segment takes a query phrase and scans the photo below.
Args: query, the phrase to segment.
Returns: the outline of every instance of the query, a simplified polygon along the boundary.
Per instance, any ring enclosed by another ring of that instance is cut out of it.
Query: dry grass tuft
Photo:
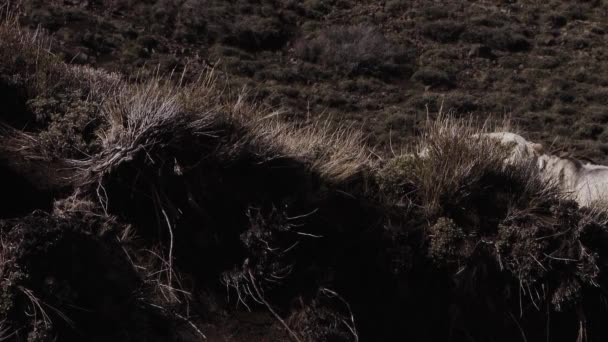
[[[314,171],[319,173],[323,178],[333,182],[340,182],[345,181],[366,169],[374,166],[369,150],[365,147],[362,134],[356,130],[348,128],[342,128],[334,129],[330,127],[329,122],[318,122],[309,126],[299,127],[271,118],[264,118],[251,124],[250,140],[255,145],[265,146],[272,157],[282,157],[293,158],[304,162]]]
[[[34,134],[26,133],[0,123],[0,155],[9,167],[16,170],[30,182],[40,189],[55,189],[70,185],[70,173],[64,160],[53,155],[46,149],[38,136]]]
[[[504,161],[509,155],[508,148],[495,141],[483,137],[484,133],[505,130],[502,126],[492,126],[487,122],[479,125],[474,119],[458,120],[448,115],[439,115],[438,119],[428,122],[426,131],[420,138],[415,148],[418,153],[397,155],[386,163],[380,175],[385,184],[388,176],[388,187],[392,184],[402,187],[406,186],[411,189],[408,193],[414,192],[427,214],[432,217],[440,213],[445,208],[453,208],[484,191],[483,186],[495,185],[499,187],[506,186],[511,187],[512,195],[516,197],[521,196],[528,198],[551,196],[558,196],[557,188],[541,181],[535,166],[523,160],[507,166]]]
[[[0,9],[0,18],[2,19],[0,23],[0,56],[3,62],[0,70],[13,74],[18,72],[23,78],[32,77],[34,82],[33,85],[40,89],[45,85],[49,84],[48,73],[52,68],[58,64],[58,58],[49,53],[50,41],[47,37],[38,30],[32,32],[21,28],[18,21],[20,13],[16,7],[7,4]]]
[[[135,155],[143,151],[148,152],[156,146],[172,146],[178,149],[195,148],[207,148],[199,146],[186,146],[181,143],[196,144],[196,137],[206,136],[224,144],[216,151],[230,155],[242,154],[247,149],[263,161],[279,158],[288,158],[302,162],[312,171],[331,182],[345,181],[365,169],[373,166],[368,149],[364,146],[362,134],[351,128],[331,128],[328,120],[303,127],[281,121],[277,112],[270,112],[259,106],[245,101],[243,94],[235,99],[226,99],[223,89],[218,87],[216,76],[212,72],[202,76],[198,82],[185,86],[176,85],[159,77],[139,84],[123,83],[113,92],[113,96],[104,98],[100,116],[104,118],[106,127],[100,134],[101,153],[85,161],[74,161],[75,166],[81,170],[79,182],[86,184],[100,179],[123,162],[132,160]]]
[[[120,75],[84,66],[67,65],[57,56],[53,54],[51,41],[43,31],[39,30],[31,31],[20,27],[19,20],[20,13],[18,4],[8,4],[0,8],[0,57],[1,61],[0,70],[4,75],[10,75],[12,82],[19,83],[26,87],[30,97],[52,94],[70,89],[77,89],[91,98],[101,99],[104,95],[116,87],[120,80]]]
[[[213,121],[213,114],[207,113],[196,116],[192,115],[185,110],[180,100],[184,95],[178,87],[159,79],[154,79],[141,84],[121,84],[112,98],[108,98],[102,105],[101,115],[107,123],[106,129],[99,133],[101,152],[83,161],[71,161],[79,171],[77,178],[81,185],[100,182],[104,176],[124,162],[131,161],[139,152],[146,153],[158,145],[167,146],[178,144],[187,143],[188,139],[203,134]],[[151,163],[160,162],[152,159]],[[147,155],[152,158],[152,154]]]
[[[502,162],[505,157],[503,150],[496,144],[489,144],[485,141],[472,139],[473,134],[484,133],[486,128],[479,129],[473,120],[463,121],[453,119],[448,116],[443,116],[428,124],[428,128],[419,145],[418,149],[420,152],[424,148],[427,154],[427,158],[420,158],[413,171],[414,181],[419,188],[421,197],[430,213],[438,208],[446,197],[451,198],[456,201],[467,195],[467,189],[489,171],[496,172],[502,169]]]
[[[68,65],[52,52],[52,42],[42,30],[31,31],[20,27],[19,18],[21,14],[19,1],[0,6],[0,57],[2,61],[0,65],[0,71],[7,75],[12,75],[13,81],[24,81],[30,92],[37,95],[55,93],[60,89],[68,87],[81,90],[92,95],[102,95],[116,87],[121,77],[117,74],[95,69],[87,66]]]

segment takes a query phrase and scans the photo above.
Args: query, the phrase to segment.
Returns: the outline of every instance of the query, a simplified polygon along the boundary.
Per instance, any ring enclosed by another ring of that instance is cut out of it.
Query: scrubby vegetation
[[[540,2],[531,0],[470,2],[450,0],[434,3],[424,0],[324,0],[236,0],[62,1],[22,0],[23,15],[20,22],[25,28],[46,30],[53,41],[49,43],[57,57],[74,64],[94,66],[129,75],[140,73],[142,77],[154,77],[159,69],[164,74],[185,72],[185,82],[197,79],[200,70],[213,66],[221,77],[228,76],[226,86],[234,90],[244,86],[254,89],[248,96],[272,106],[286,108],[290,120],[306,120],[311,116],[327,118],[339,125],[351,125],[363,129],[371,144],[388,153],[391,144],[412,144],[425,125],[427,107],[433,114],[442,106],[464,116],[498,117],[508,114],[537,142],[605,163],[608,159],[608,136],[594,117],[607,113],[605,51],[607,3],[599,0],[576,2],[553,0]]]
[[[223,77],[210,70],[192,79],[177,73],[131,78],[98,69],[67,64],[47,50],[45,34],[20,29],[16,18],[6,15],[0,27],[1,81],[7,105],[0,112],[0,172],[3,189],[0,210],[0,340],[13,341],[246,341],[308,341],[477,340],[498,341],[581,340],[601,341],[608,332],[604,326],[608,221],[602,208],[580,208],[540,177],[537,170],[524,162],[505,166],[506,148],[473,134],[495,130],[492,125],[445,116],[429,121],[414,146],[397,145],[390,153],[372,148],[355,128],[335,128],[330,121],[286,122],[282,111],[250,102],[245,94],[230,92]],[[310,11],[324,12],[323,3],[305,2]],[[440,10],[428,11],[424,16],[445,18]],[[352,32],[375,36],[375,31],[357,28]],[[352,54],[358,64],[368,57]],[[406,5],[391,1],[392,9]]]
[[[391,44],[376,27],[364,25],[328,28],[313,39],[297,41],[294,48],[296,56],[308,62],[318,63],[349,76],[364,74],[387,78],[407,77],[412,68],[414,57],[409,56],[406,49]]]

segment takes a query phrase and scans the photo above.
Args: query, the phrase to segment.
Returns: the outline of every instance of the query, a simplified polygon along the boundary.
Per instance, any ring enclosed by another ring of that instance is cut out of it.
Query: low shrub
[[[416,165],[419,161],[419,157],[414,154],[402,154],[389,159],[380,168],[377,175],[379,188],[381,192],[388,196],[389,200],[399,203],[409,200],[409,196],[416,190],[415,184],[412,179],[412,176],[415,171]]]
[[[467,237],[465,231],[455,223],[452,219],[444,217],[440,217],[433,225],[428,228],[429,248],[429,255],[440,265],[455,263],[460,263],[470,257],[475,246],[472,243],[471,239]]]
[[[301,39],[294,44],[294,52],[297,57],[307,62],[318,63],[349,75],[358,75],[365,74],[380,77],[391,77],[408,73],[413,62],[413,56],[407,50],[388,41],[378,29],[372,26],[363,24],[354,26],[338,26],[325,29],[312,39]]]
[[[17,219],[0,220],[0,232],[2,239],[0,246],[0,314],[6,327],[2,332],[15,341],[25,340],[40,342],[53,340],[76,341],[83,335],[73,327],[86,328],[93,341],[121,338],[127,335],[146,335],[152,341],[162,341],[175,326],[170,318],[149,305],[152,299],[148,290],[129,261],[123,257],[123,247],[117,238],[122,226],[104,218],[78,215],[59,217],[38,211]],[[142,300],[132,300],[135,293]]]
[[[67,158],[82,157],[92,152],[99,147],[96,143],[95,138],[96,129],[100,123],[99,112],[99,103],[83,100],[79,92],[69,94],[60,94],[58,98],[45,98],[40,96],[28,101],[28,107],[36,116],[38,123],[45,126],[44,130],[39,133],[38,138],[41,144],[45,146],[49,155],[62,156]]]
[[[466,42],[483,44],[495,49],[512,52],[518,52],[531,50],[532,46],[528,39],[520,33],[506,27],[497,28],[477,27],[469,27],[461,34],[461,39]]]
[[[237,46],[248,51],[271,50],[277,50],[283,47],[288,41],[291,36],[291,32],[284,27],[282,21],[272,18],[264,18],[253,16],[247,16],[241,18],[234,26],[232,34],[227,35],[223,40],[226,44]]]
[[[452,21],[446,20],[436,21],[424,24],[422,28],[422,33],[426,36],[438,42],[443,43],[448,43],[457,41],[461,33],[464,31],[465,27],[463,24]]]
[[[412,76],[412,80],[419,82],[427,86],[449,88],[453,86],[453,80],[447,72],[433,68],[430,67],[417,70]]]

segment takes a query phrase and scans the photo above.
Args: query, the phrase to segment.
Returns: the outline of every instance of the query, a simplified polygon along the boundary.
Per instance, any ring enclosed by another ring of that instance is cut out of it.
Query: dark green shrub
[[[477,99],[473,96],[467,94],[457,93],[453,93],[446,97],[443,105],[445,109],[455,112],[459,114],[464,114],[472,112],[478,110],[480,106]]]
[[[494,14],[488,16],[476,17],[471,20],[471,22],[473,25],[486,27],[495,28],[503,27],[508,20],[504,15],[500,15]]]
[[[322,16],[323,14],[327,14],[330,10],[330,6],[329,1],[317,0],[305,0],[302,2],[302,6],[306,12],[310,16]]]
[[[98,103],[81,99],[81,94],[77,93],[69,94],[61,94],[56,98],[47,98],[40,96],[28,101],[28,105],[31,111],[36,114],[37,119],[47,128],[39,133],[40,143],[45,147],[46,152],[56,156],[69,157],[85,156],[92,151],[95,131],[99,124],[100,119],[98,115],[100,108]]]

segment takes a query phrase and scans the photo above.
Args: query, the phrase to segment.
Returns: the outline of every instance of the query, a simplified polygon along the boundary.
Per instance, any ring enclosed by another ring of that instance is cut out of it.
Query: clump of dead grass
[[[315,123],[311,125],[300,127],[275,119],[260,119],[252,125],[252,131],[250,135],[251,143],[266,147],[268,155],[274,158],[281,157],[293,158],[304,162],[324,179],[334,182],[341,182],[349,179],[367,169],[373,167],[373,163],[370,152],[363,143],[364,139],[360,131],[349,128],[341,128],[335,129],[331,127],[329,121]]]
[[[84,183],[91,183],[93,178],[100,179],[123,162],[132,160],[134,156],[143,151],[151,158],[150,150],[157,146],[164,148],[171,146],[176,150],[190,148],[206,150],[210,146],[195,146],[201,142],[197,137],[205,136],[211,145],[222,144],[214,147],[215,153],[230,156],[252,153],[260,162],[283,158],[296,160],[324,179],[331,182],[342,182],[373,166],[370,155],[360,132],[350,128],[333,128],[328,121],[302,126],[282,121],[279,114],[244,100],[244,94],[229,101],[225,99],[224,89],[217,87],[216,75],[212,72],[202,76],[197,82],[183,86],[158,77],[138,84],[123,83],[113,91],[113,96],[103,101],[100,114],[105,120],[104,129],[99,133],[100,154],[82,161],[75,161],[75,165],[82,171]]]
[[[117,73],[111,73],[86,66],[67,65],[57,56],[52,51],[52,43],[49,37],[41,30],[30,31],[21,27],[19,21],[21,14],[19,1],[0,5],[0,61],[0,70],[5,75],[11,75],[12,80],[16,82],[24,82],[30,92],[38,95],[55,93],[66,87],[82,90],[89,95],[99,95],[113,89],[121,79]]]
[[[105,100],[101,107],[101,115],[105,122],[104,129],[98,133],[100,152],[88,158],[71,162],[77,170],[76,179],[79,186],[102,182],[105,176],[124,163],[129,162],[141,154],[146,154],[149,162],[153,164],[163,162],[160,156],[154,153],[158,148],[179,149],[197,148],[188,144],[197,144],[197,136],[205,135],[216,119],[216,111],[208,111],[204,107],[194,114],[192,97],[202,95],[201,87],[193,87],[181,88],[170,81],[155,78],[149,81],[133,84],[123,83],[118,86],[113,97]]]
[[[12,6],[5,4],[0,10],[0,18],[2,18],[0,25],[0,56],[3,62],[0,70],[5,74],[19,75],[23,79],[31,78],[33,86],[37,86],[38,89],[48,82],[48,75],[47,71],[58,65],[58,58],[48,52],[50,44],[50,40],[38,30],[33,32],[20,28],[19,21],[19,12]]]
[[[412,171],[412,178],[418,189],[418,194],[428,212],[437,211],[446,201],[455,202],[462,201],[469,193],[471,186],[489,172],[499,172],[502,168],[502,162],[505,156],[503,151],[496,145],[470,138],[474,135],[488,130],[484,127],[479,128],[473,120],[455,120],[446,115],[429,123],[427,130],[422,138],[417,149],[419,151],[426,151],[427,157],[419,158]]]
[[[324,183],[336,183],[348,181],[373,165],[361,136],[350,129],[332,129],[327,122],[304,127],[283,122],[275,113],[245,101],[244,95],[231,99],[217,83],[214,73],[204,75],[195,83],[186,85],[178,84],[160,77],[136,83],[120,83],[112,98],[107,97],[102,101],[100,115],[105,122],[98,136],[99,151],[87,158],[68,160],[73,173],[72,182],[80,196],[96,198],[103,215],[118,214],[115,202],[118,197],[133,196],[150,206],[151,214],[156,217],[157,228],[136,225],[135,229],[148,237],[153,236],[155,247],[146,249],[154,262],[147,258],[146,277],[160,299],[159,306],[187,305],[189,294],[182,287],[179,268],[175,265],[176,241],[194,224],[201,223],[181,220],[183,216],[197,217],[204,221],[209,218],[198,198],[215,180],[213,172],[244,161],[260,168],[285,161],[289,166],[297,165],[304,173],[317,175]],[[241,269],[223,274],[226,285],[235,289],[242,304],[248,298],[267,307],[277,317],[272,304],[266,300],[266,291],[289,274],[290,267],[269,254],[246,262]],[[244,173],[238,182],[248,187],[260,181]],[[259,232],[261,241],[269,242],[265,233],[274,232],[272,226],[264,225]],[[244,233],[242,238],[254,244],[260,242]],[[241,189],[245,195],[251,189]],[[235,212],[236,217],[244,214]]]
[[[508,164],[504,162],[509,156],[509,149],[498,142],[484,137],[484,133],[506,130],[503,126],[477,122],[473,119],[456,119],[448,115],[440,114],[436,120],[428,121],[426,129],[414,147],[415,153],[403,153],[388,159],[378,173],[379,183],[387,190],[397,193],[402,196],[407,193],[416,198],[416,204],[424,209],[425,215],[436,217],[471,200],[488,191],[486,187],[493,187],[494,190],[501,189],[511,202],[518,202],[520,197],[530,198],[549,196],[559,196],[556,187],[547,184],[541,180],[535,167],[527,159]]]

